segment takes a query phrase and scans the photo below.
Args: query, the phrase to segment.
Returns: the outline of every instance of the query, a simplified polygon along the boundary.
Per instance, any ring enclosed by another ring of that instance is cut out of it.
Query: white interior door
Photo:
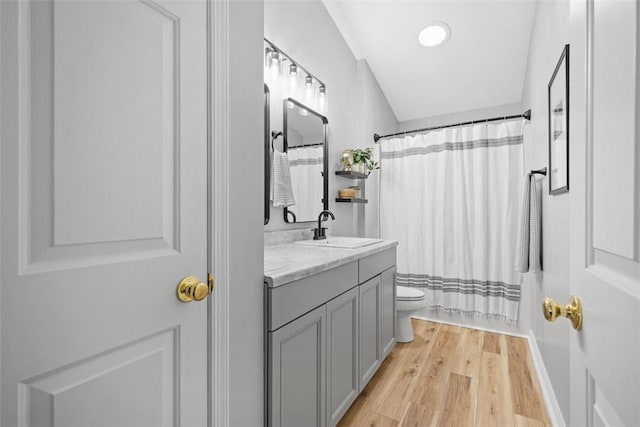
[[[582,0],[572,2],[572,16],[575,36],[572,41],[571,108],[571,226],[571,291],[582,299],[584,318],[583,330],[571,332],[571,424],[578,426],[640,426],[640,191],[639,106],[638,32],[639,4],[634,0]]]
[[[0,1],[1,103],[0,150],[1,314],[1,425],[116,426],[207,425],[207,301],[183,303],[176,298],[176,286],[183,277],[191,275],[207,280],[207,14],[205,1],[123,0],[22,0]]]

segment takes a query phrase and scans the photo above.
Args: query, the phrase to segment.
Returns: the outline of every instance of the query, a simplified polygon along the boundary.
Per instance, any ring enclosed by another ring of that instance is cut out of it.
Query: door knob
[[[213,279],[210,274],[208,278],[208,283],[202,282],[194,276],[187,276],[180,282],[177,288],[177,296],[180,301],[185,302],[189,302],[193,300],[200,301],[206,298],[213,291]]]
[[[542,305],[544,317],[548,321],[553,322],[559,317],[565,317],[570,320],[574,329],[580,330],[582,326],[583,316],[582,306],[579,297],[573,295],[570,299],[569,303],[564,306],[558,304],[551,298],[545,298]]]

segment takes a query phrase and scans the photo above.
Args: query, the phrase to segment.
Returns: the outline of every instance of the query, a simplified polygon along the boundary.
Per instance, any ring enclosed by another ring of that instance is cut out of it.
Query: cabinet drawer
[[[273,288],[267,288],[266,296],[267,312],[267,331],[273,331],[302,315],[358,285],[358,261],[354,262],[337,267],[315,275]]]
[[[384,271],[396,265],[396,248],[395,247],[359,260],[359,270],[358,274],[359,278],[358,283],[363,283]]]

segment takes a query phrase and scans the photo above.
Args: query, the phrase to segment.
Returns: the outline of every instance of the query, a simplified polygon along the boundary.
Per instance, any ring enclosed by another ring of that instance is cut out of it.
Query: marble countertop
[[[380,252],[397,246],[399,242],[391,240],[384,240],[376,244],[354,249],[305,246],[292,243],[274,246],[265,246],[264,251],[264,281],[270,287],[275,287],[319,273]]]

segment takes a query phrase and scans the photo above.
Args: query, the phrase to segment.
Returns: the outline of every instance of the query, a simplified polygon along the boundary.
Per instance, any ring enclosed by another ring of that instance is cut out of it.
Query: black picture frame
[[[569,44],[566,43],[548,85],[548,132],[549,166],[548,178],[549,184],[549,194],[554,195],[569,192],[569,62]]]

